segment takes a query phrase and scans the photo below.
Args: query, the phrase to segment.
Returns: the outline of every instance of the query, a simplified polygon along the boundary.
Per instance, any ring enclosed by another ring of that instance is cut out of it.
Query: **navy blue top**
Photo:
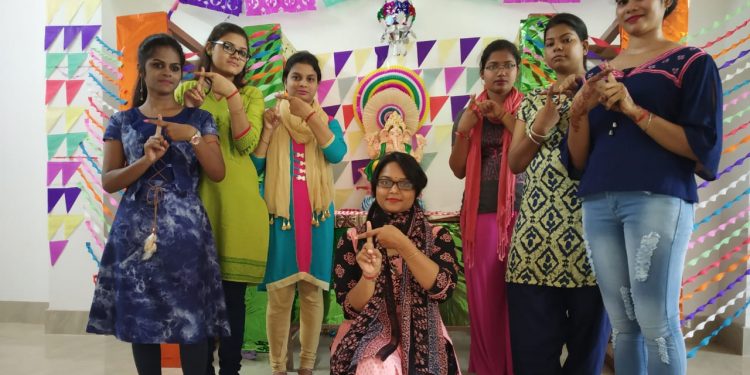
[[[572,177],[581,177],[579,192],[580,197],[608,191],[645,191],[677,197],[689,202],[698,202],[695,174],[706,180],[714,180],[718,169],[722,144],[722,96],[721,80],[714,60],[701,49],[693,47],[677,47],[637,67],[613,72],[617,80],[624,83],[635,103],[658,116],[683,127],[689,144],[699,163],[673,153],[662,147],[625,115],[619,112],[606,110],[601,104],[589,112],[590,140],[590,149],[587,163],[583,171],[577,173],[570,168]],[[588,79],[602,70],[598,65],[587,73]],[[564,146],[563,159],[567,159],[568,149]]]

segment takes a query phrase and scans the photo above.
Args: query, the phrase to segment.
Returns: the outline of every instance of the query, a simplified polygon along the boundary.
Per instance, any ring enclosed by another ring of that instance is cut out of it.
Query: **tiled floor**
[[[51,375],[66,374],[84,375],[135,374],[129,345],[108,337],[89,335],[45,335],[43,325],[0,323],[0,374],[29,375]],[[750,357],[744,357],[728,354],[718,348],[709,347],[699,353],[698,357],[689,361],[689,375],[721,375],[750,374]],[[464,330],[450,332],[464,370],[467,364],[469,338]],[[244,361],[241,374],[252,374],[271,375],[266,355],[260,355],[256,361]],[[319,360],[315,375],[328,374],[329,347],[331,338],[322,336],[319,351]],[[162,372],[166,375],[177,375],[182,373],[177,369],[169,369]],[[611,370],[604,374],[614,374]]]

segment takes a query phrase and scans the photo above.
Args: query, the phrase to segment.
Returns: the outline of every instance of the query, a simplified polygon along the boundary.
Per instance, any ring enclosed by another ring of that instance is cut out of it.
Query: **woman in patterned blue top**
[[[120,340],[131,343],[138,374],[161,374],[160,343],[179,343],[184,374],[205,374],[208,337],[224,336],[229,334],[216,250],[209,222],[197,192],[201,168],[210,180],[219,181],[224,178],[225,169],[216,134],[216,126],[209,112],[194,108],[185,108],[175,101],[174,92],[181,78],[185,57],[178,42],[164,33],[147,37],[138,48],[139,75],[131,109],[113,115],[104,135],[105,140],[102,183],[105,191],[113,193],[127,187],[116,214],[103,255],[87,328],[87,332],[114,335]]]
[[[616,372],[626,374],[686,374],[686,354],[679,321],[679,298],[683,265],[694,217],[693,205],[698,199],[694,173],[707,180],[715,179],[721,151],[722,119],[722,90],[717,68],[711,56],[697,48],[683,46],[664,39],[661,28],[662,22],[676,6],[678,0],[617,0],[616,13],[620,25],[630,36],[629,47],[608,65],[593,68],[587,75],[588,79],[574,100],[568,146],[570,167],[581,176],[579,194],[583,199],[584,231],[605,305],[612,324]]]

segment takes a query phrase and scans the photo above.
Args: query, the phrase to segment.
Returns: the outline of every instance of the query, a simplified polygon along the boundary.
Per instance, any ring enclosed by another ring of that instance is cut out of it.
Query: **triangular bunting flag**
[[[47,53],[46,58],[46,78],[48,79],[57,68],[62,61],[66,55],[65,53]]]
[[[330,60],[332,54],[330,52],[328,53],[324,53],[319,55],[315,55],[318,60],[320,68],[322,69],[327,65],[329,60]]]
[[[357,160],[351,160],[352,182],[355,186],[359,180],[363,175],[363,169],[370,163],[371,159],[361,159]]]
[[[64,162],[61,168],[62,172],[62,181],[63,185],[67,185],[72,177],[76,172],[81,164],[80,160],[73,162]]]
[[[323,107],[323,110],[331,117],[335,117],[337,112],[340,107],[340,105],[335,105],[333,106]]]
[[[432,127],[431,125],[424,125],[420,127],[416,134],[419,134],[425,137],[427,137],[428,134]]]
[[[83,132],[78,133],[67,133],[67,152],[66,156],[71,157],[75,152],[78,148],[80,143],[87,137],[87,133]]]
[[[365,64],[374,50],[371,48],[365,48],[359,49],[354,51],[354,58],[355,62],[356,74],[359,74],[362,70]]]
[[[52,239],[62,226],[65,215],[48,215],[48,242]]]
[[[74,162],[48,162],[47,171],[47,185],[49,186],[54,180],[61,171],[63,175],[62,181],[62,185],[67,185],[70,179],[77,169],[80,166],[81,162],[78,161]]]
[[[456,45],[459,39],[448,39],[446,40],[440,40],[438,43],[438,49],[439,59],[441,66],[445,64],[447,59],[450,55],[453,49]]]
[[[68,60],[67,58],[68,68],[68,79],[72,79],[78,70],[86,60],[88,54],[84,53],[72,53],[68,54]]]
[[[64,131],[69,132],[74,125],[84,112],[86,108],[84,107],[68,107],[66,111],[66,127]]]
[[[46,95],[45,104],[48,105],[57,94],[65,82],[64,80],[46,80]]]
[[[66,188],[49,188],[48,191],[48,213],[50,213],[60,200],[64,194],[66,190]]]
[[[335,79],[332,79],[328,80],[323,80],[319,82],[317,96],[318,94],[318,101],[319,103],[323,103],[329,92],[331,88],[336,80]]]
[[[66,94],[67,104],[70,105],[78,93],[84,82],[84,80],[67,80],[66,83]]]
[[[55,265],[65,248],[68,242],[66,239],[62,241],[50,241],[49,244],[51,264],[53,266]]]
[[[462,38],[460,41],[460,48],[461,64],[464,64],[465,61],[477,44],[480,38],[476,37],[474,38]]]
[[[77,187],[73,187],[75,188],[66,188],[65,191],[66,211],[69,213],[72,207],[75,203],[81,191],[81,189]]]
[[[82,0],[75,0],[71,1],[66,1],[66,6],[65,19],[68,24],[72,23],[74,17],[80,8],[82,4]]]
[[[470,97],[469,95],[463,95],[461,96],[451,96],[451,107],[452,119],[456,120],[455,119],[459,111],[463,109],[469,101]]]
[[[84,6],[84,11],[85,19],[86,23],[90,23],[90,21],[93,16],[94,12],[98,9],[101,4],[101,0],[83,0]]]
[[[335,76],[338,77],[351,55],[353,51],[345,51],[343,52],[336,52],[333,54],[334,62],[334,66]]]
[[[84,218],[83,215],[66,215],[64,222],[64,238],[67,240],[83,221]]]
[[[434,46],[436,42],[434,39],[430,41],[421,41],[417,42],[417,54],[418,66],[421,66],[427,56]]]
[[[62,143],[66,138],[68,134],[55,134],[47,136],[48,154],[48,159],[51,159],[56,153]]]
[[[347,131],[346,135],[348,150],[349,154],[352,155],[356,152],[364,136],[364,131]]]
[[[334,180],[334,182],[338,181],[342,174],[346,169],[347,168],[349,163],[347,162],[339,162],[341,163],[333,164],[332,167],[333,174]]]
[[[477,67],[468,67],[466,70],[466,92],[472,92],[472,90],[475,84],[479,81],[480,77],[479,72],[479,68]]]
[[[47,14],[47,19],[46,23],[48,24],[52,23],[52,21],[55,15],[56,15],[60,8],[63,0],[49,0],[46,2]]]
[[[447,101],[451,97],[447,96],[430,96],[430,114],[431,122],[433,122]]]
[[[422,74],[423,80],[425,84],[425,88],[429,91],[431,91],[431,89],[436,80],[439,75],[443,70],[442,68],[431,68],[429,69],[423,69]]]
[[[340,208],[345,207],[346,203],[352,195],[354,193],[354,189],[352,188],[348,188],[350,189],[337,189],[335,190],[335,194],[334,203],[335,207]]]
[[[72,42],[75,38],[81,31],[82,26],[74,26],[70,25],[72,26],[66,26],[64,27],[63,36],[64,37],[63,41],[63,46],[65,50],[67,50]]]
[[[437,146],[441,145],[446,139],[449,139],[452,133],[453,125],[443,125],[441,126],[433,126],[434,140],[435,140],[434,145]]]
[[[346,131],[352,122],[354,115],[353,105],[349,104],[345,105],[342,105],[342,110],[344,121],[344,131]]]
[[[93,39],[99,31],[102,25],[89,25],[87,26],[82,26],[81,35],[82,33],[81,40],[81,49],[86,50],[88,46]]]
[[[48,133],[54,128],[61,117],[66,111],[66,107],[47,107],[45,116],[46,120],[46,128]]]
[[[465,69],[462,65],[461,67],[453,67],[445,68],[445,74],[446,94],[450,93],[455,84]]]
[[[434,160],[437,155],[437,152],[433,152],[429,153],[424,153],[421,160],[420,164],[423,170],[427,171],[431,164]]]
[[[341,101],[345,101],[349,97],[349,93],[357,77],[347,77],[345,78],[341,78],[337,80],[339,91]]]
[[[375,47],[375,51],[377,58],[376,69],[378,69],[382,67],[388,56],[389,45],[385,45],[383,46],[379,46]]]
[[[64,28],[63,26],[46,26],[45,29],[45,51],[49,49],[49,48],[59,35],[60,33]]]

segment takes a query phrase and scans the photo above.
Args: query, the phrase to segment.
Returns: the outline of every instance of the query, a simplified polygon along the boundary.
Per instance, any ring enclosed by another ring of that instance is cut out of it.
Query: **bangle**
[[[653,113],[649,112],[648,116],[648,120],[646,125],[642,128],[644,132],[648,133],[648,129],[650,128],[653,116]]]
[[[228,101],[230,98],[239,93],[239,89],[235,89],[235,91],[234,91],[225,98]]]
[[[534,139],[534,138],[530,132],[526,132],[526,133],[528,137],[532,142],[538,146],[541,146],[541,143]]]
[[[414,250],[413,252],[406,257],[404,257],[404,260],[408,260],[412,258],[417,255],[417,254],[421,252],[418,250]]]
[[[306,117],[304,120],[306,122],[308,122],[311,117],[315,114],[315,110],[312,110]]]
[[[454,134],[457,136],[462,138],[468,141],[471,139],[469,135],[465,134],[465,133],[460,131],[456,131]]]
[[[378,278],[379,274],[379,273],[376,274],[372,276],[368,276],[366,273],[362,272],[362,277],[367,280],[370,281],[372,281]]]
[[[542,139],[545,140],[550,137],[550,134],[542,135],[536,133],[533,129],[533,122],[529,127],[529,134]]]
[[[641,113],[637,118],[635,121],[636,124],[638,124],[644,120],[647,116],[647,114],[650,114],[650,112],[642,108],[641,109]]]

